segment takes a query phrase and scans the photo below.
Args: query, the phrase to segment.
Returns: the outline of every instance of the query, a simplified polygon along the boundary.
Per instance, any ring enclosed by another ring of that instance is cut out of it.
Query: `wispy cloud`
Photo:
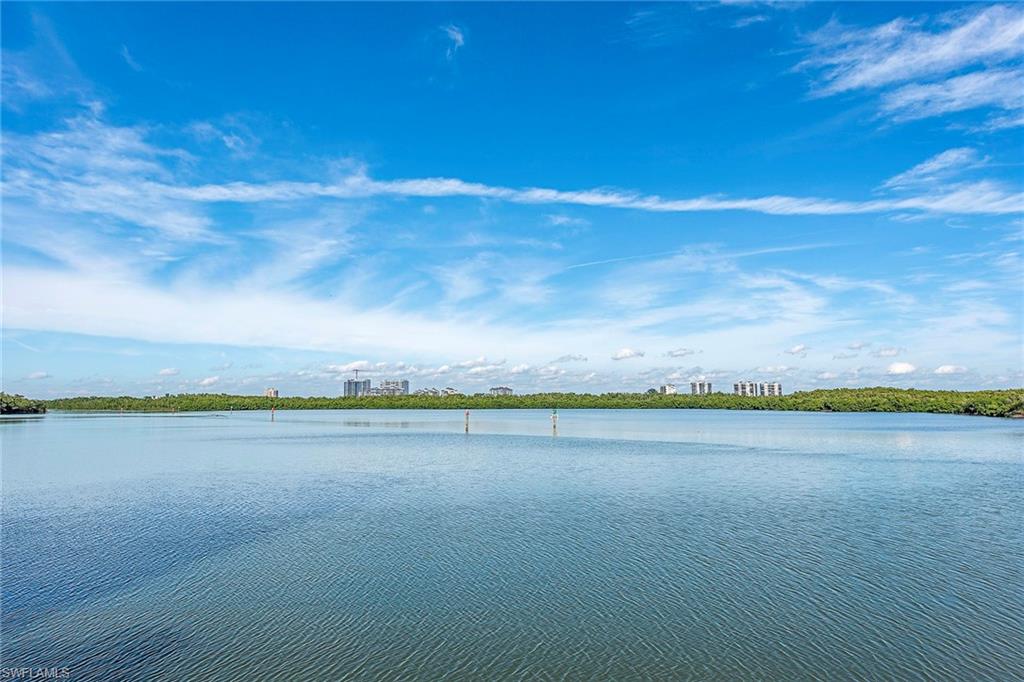
[[[135,59],[126,45],[122,45],[119,54],[127,65],[133,70],[137,72],[142,72],[143,68]]]
[[[755,14],[742,17],[734,21],[732,26],[735,28],[745,28],[752,25],[769,21],[771,19],[767,15],[761,14]]]
[[[966,170],[977,168],[985,164],[987,160],[975,149],[967,147],[960,147],[944,151],[887,180],[882,187],[893,189],[901,189],[917,187],[948,179]]]
[[[377,181],[360,172],[330,184],[284,181],[259,185],[239,182],[224,185],[178,186],[149,185],[148,189],[170,198],[201,202],[231,202],[280,201],[314,197],[363,198],[378,196],[399,196],[428,198],[449,197],[471,197],[502,200],[522,204],[562,204],[670,213],[727,211],[745,211],[776,215],[846,215],[914,210],[943,213],[1012,214],[1024,210],[1024,192],[1005,189],[991,182],[940,194],[893,199],[851,201],[776,195],[754,198],[730,198],[706,196],[683,199],[668,199],[625,191],[601,189],[581,190],[561,190],[546,188],[513,188],[494,186],[451,178],[427,178]]]
[[[817,96],[829,96],[852,91],[882,91],[881,112],[899,121],[923,118],[983,106],[992,106],[1008,110],[1019,110],[1024,104],[1020,95],[1020,74],[1018,69],[997,67],[1024,55],[1024,11],[1019,6],[993,5],[952,11],[931,19],[900,18],[881,25],[866,28],[845,26],[834,20],[807,37],[812,52],[797,67],[817,74],[813,92]]]
[[[54,101],[71,100],[87,107],[95,101],[92,87],[82,76],[78,67],[46,16],[37,10],[31,13],[34,42],[20,51],[4,46],[1,63],[3,92],[2,104],[6,108],[17,111],[29,103],[44,100]]]
[[[144,128],[109,126],[97,118],[79,117],[68,122],[66,129],[29,137],[9,135],[3,154],[8,168],[4,189],[6,196],[25,196],[71,210],[109,214],[183,238],[200,239],[212,237],[202,207],[220,202],[249,203],[296,201],[314,199],[363,199],[377,197],[407,197],[424,198],[469,197],[532,205],[571,205],[661,213],[740,211],[777,215],[849,215],[903,211],[962,214],[1012,214],[1024,211],[1024,192],[986,180],[913,196],[857,201],[775,195],[752,198],[729,198],[721,195],[676,199],[612,189],[562,190],[547,188],[511,188],[448,178],[376,180],[361,167],[327,182],[281,180],[259,183],[236,181],[219,184],[185,185],[169,181],[174,177],[167,161],[186,161],[190,156],[182,150],[149,144]]]
[[[450,23],[439,28],[446,37],[448,41],[446,52],[446,58],[449,62],[454,59],[459,49],[463,47],[465,43],[465,36],[464,29],[456,24]]]
[[[579,362],[586,362],[589,360],[586,356],[578,354],[567,354],[555,359],[552,363]]]
[[[246,119],[251,117],[236,115],[226,115],[215,121],[202,120],[192,122],[184,128],[187,132],[201,142],[218,142],[226,148],[234,158],[250,159],[258,151],[262,141],[259,136],[254,133],[251,125]]]
[[[800,67],[821,70],[817,94],[826,95],[861,89],[872,89],[922,78],[938,76],[979,64],[992,64],[1024,55],[1024,11],[1020,7],[995,5],[948,13],[932,23],[939,30],[928,30],[922,20],[901,18],[870,28],[845,27],[834,21],[808,36],[813,52]]]
[[[589,224],[589,221],[582,218],[561,214],[548,214],[544,216],[548,223],[555,226],[584,226]]]
[[[693,23],[688,14],[690,8],[684,4],[675,5],[667,4],[665,5],[650,5],[632,13],[625,22],[627,40],[639,46],[648,47],[660,47],[668,45],[693,31]]]
[[[921,119],[982,107],[994,107],[1005,110],[1018,111],[1024,108],[1024,74],[1018,69],[998,69],[989,71],[969,73],[938,82],[906,85],[883,95],[881,103],[881,112],[900,122]],[[1011,118],[999,117],[1000,127],[1012,127],[1011,122],[1019,119],[1019,114]],[[990,122],[988,127],[998,127]]]

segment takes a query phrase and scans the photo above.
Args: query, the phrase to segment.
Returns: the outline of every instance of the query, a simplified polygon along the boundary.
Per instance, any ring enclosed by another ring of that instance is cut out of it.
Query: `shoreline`
[[[753,397],[728,394],[672,395],[637,393],[580,394],[570,393],[553,393],[510,396],[466,395],[442,397],[412,395],[350,398],[336,397],[288,397],[238,396],[223,394],[184,394],[159,397],[83,397],[40,401],[47,410],[66,411],[160,413],[271,410],[379,409],[384,410],[446,409],[451,410],[517,409],[713,409],[766,411],[958,414],[1007,418],[1024,418],[1024,389],[959,392],[876,387],[855,389],[825,389],[778,396]]]

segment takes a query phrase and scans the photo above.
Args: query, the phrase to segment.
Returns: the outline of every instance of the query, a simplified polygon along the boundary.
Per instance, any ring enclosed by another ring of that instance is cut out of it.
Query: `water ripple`
[[[38,478],[4,476],[2,666],[69,667],[75,680],[340,679],[1024,679],[1021,513],[1024,509],[1020,469],[995,463],[820,457],[708,445],[426,434],[380,435],[357,440],[226,438],[215,429],[198,441],[189,427],[189,451],[169,470],[98,476],[74,470],[74,442],[30,454],[64,462],[41,497]],[[144,452],[173,445],[173,432],[146,430],[127,443],[108,436],[103,447]],[[5,459],[30,453],[7,448]]]

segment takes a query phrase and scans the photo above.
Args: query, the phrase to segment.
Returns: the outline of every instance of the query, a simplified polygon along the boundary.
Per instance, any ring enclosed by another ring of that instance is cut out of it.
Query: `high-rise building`
[[[278,389],[274,388],[266,388],[263,394],[264,397],[277,398],[279,397]]]
[[[742,396],[758,396],[758,387],[756,383],[751,381],[742,381],[734,384],[734,394]]]
[[[760,385],[760,395],[765,396],[782,396],[782,388],[780,382],[762,382]]]
[[[409,382],[406,380],[381,380],[379,386],[380,395],[409,395]]]
[[[704,395],[712,393],[712,383],[704,380],[690,382],[691,395]]]
[[[493,387],[489,390],[491,396],[508,396],[513,395],[513,389],[509,387],[503,386]]]
[[[344,384],[344,397],[357,397],[369,395],[371,387],[370,380],[347,379]]]
[[[672,384],[668,384],[660,386],[659,393],[666,395],[674,395],[678,393],[676,386]]]

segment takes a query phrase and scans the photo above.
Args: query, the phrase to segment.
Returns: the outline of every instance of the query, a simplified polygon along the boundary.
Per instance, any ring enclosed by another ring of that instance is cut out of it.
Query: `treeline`
[[[570,409],[723,409],[844,412],[913,412],[979,415],[997,417],[1024,417],[1024,389],[961,392],[955,391],[936,391],[877,387],[872,388],[815,390],[776,397],[750,397],[719,393],[700,396],[639,393],[612,393],[600,394],[552,393],[505,396],[476,395],[443,397],[410,395],[349,398],[337,397],[287,397],[237,396],[222,394],[183,394],[158,397],[82,397],[51,400],[44,404],[52,410],[69,410],[167,412],[290,409]]]
[[[42,413],[46,412],[46,406],[44,402],[26,398],[19,394],[8,394],[0,391],[0,414],[27,414]]]

